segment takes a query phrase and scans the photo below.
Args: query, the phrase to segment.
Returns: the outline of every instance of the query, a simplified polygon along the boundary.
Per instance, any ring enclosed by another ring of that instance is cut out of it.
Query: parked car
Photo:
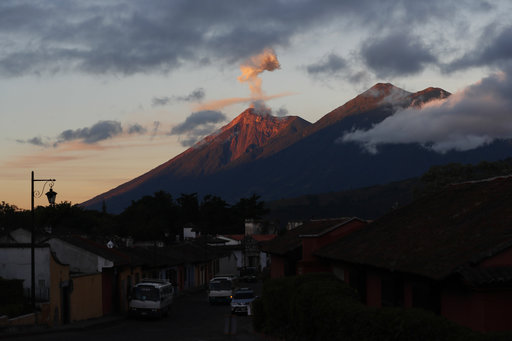
[[[164,280],[152,279],[144,280],[134,286],[131,293],[129,303],[129,315],[136,316],[160,317],[164,315],[167,315],[174,298],[174,288],[170,282]]]
[[[253,289],[247,288],[242,288],[235,290],[231,302],[231,314],[241,313],[251,315],[251,305],[256,297]]]
[[[256,282],[257,280],[257,268],[255,267],[242,267],[240,270],[240,281],[247,282]]]

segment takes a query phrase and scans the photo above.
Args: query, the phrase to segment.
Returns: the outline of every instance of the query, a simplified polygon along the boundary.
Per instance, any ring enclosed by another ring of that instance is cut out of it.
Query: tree
[[[200,215],[199,228],[202,233],[215,234],[222,233],[224,229],[230,222],[228,203],[221,198],[217,196],[210,195],[206,195],[201,202],[199,209],[199,217]]]
[[[139,239],[146,240],[152,240],[161,239],[170,234],[176,231],[176,206],[170,194],[162,191],[158,191],[152,196],[146,196],[136,201],[132,201],[131,205],[124,210],[119,219],[123,229],[123,234],[132,236]]]
[[[186,194],[182,193],[181,194],[177,201],[180,213],[179,216],[179,221],[182,227],[187,224],[192,224],[196,225],[199,221],[199,206],[198,197],[197,193]]]
[[[262,218],[270,211],[265,208],[265,203],[262,201],[260,201],[260,195],[253,194],[250,198],[242,198],[234,205],[231,208],[235,226],[241,232],[244,228],[246,219],[252,219],[257,220]]]

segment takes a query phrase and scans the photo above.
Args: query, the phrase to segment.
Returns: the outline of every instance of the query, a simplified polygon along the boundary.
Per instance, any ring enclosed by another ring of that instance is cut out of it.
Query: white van
[[[229,304],[233,293],[233,283],[230,277],[216,276],[210,280],[208,288],[208,299],[210,304],[221,303]]]
[[[147,316],[160,317],[167,314],[174,299],[174,289],[171,283],[165,280],[151,279],[145,279],[133,287],[129,302],[129,313],[133,316]]]

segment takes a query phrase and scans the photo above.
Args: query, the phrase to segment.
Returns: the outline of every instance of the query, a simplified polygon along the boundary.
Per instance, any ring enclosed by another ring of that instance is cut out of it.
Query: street
[[[93,326],[81,329],[71,329],[55,330],[47,333],[13,336],[15,340],[53,340],[93,341],[132,340],[144,341],[155,340],[182,340],[186,341],[215,340],[233,340],[250,341],[265,340],[264,336],[254,333],[252,327],[252,318],[245,316],[230,316],[230,305],[210,305],[207,300],[207,296],[205,290],[194,293],[188,293],[176,298],[169,316],[159,319],[128,318],[105,325]],[[261,290],[261,283],[248,284],[242,286],[253,287],[257,295]]]

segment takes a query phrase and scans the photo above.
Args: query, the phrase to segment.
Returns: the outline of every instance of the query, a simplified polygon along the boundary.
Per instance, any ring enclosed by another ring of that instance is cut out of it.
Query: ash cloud
[[[417,143],[428,149],[441,153],[445,153],[452,150],[463,151],[474,149],[499,140],[512,138],[512,99],[510,95],[512,91],[512,68],[510,67],[502,71],[487,77],[476,83],[452,95],[446,99],[429,103],[418,109],[409,108],[399,112],[367,130],[357,130],[345,133],[337,142],[344,143],[351,142],[360,143],[369,153],[377,153],[379,145],[386,144]]]
[[[173,135],[184,135],[185,137],[179,141],[183,146],[187,147],[191,146],[204,137],[214,132],[217,128],[218,123],[226,122],[227,118],[222,112],[210,110],[205,110],[193,113],[185,119],[185,121],[172,128],[170,134]]]

